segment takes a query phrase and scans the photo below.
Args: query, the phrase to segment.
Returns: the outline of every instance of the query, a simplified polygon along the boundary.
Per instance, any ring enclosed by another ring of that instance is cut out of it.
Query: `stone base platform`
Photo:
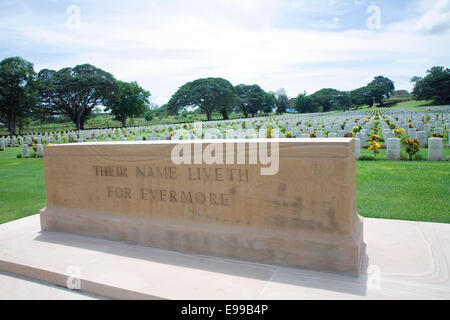
[[[27,218],[0,225],[0,271],[11,273],[64,287],[75,287],[79,284],[82,292],[118,299],[450,299],[450,225],[388,220],[364,219],[366,252],[364,259],[364,272],[360,277],[288,268],[186,254],[75,235],[51,232],[40,232],[39,214]],[[48,299],[43,292],[42,299]]]

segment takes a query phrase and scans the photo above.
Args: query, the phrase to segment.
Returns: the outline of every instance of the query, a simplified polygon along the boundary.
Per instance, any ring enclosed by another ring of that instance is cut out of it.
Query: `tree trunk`
[[[228,120],[229,118],[228,113],[226,109],[222,109],[221,112],[224,120]]]
[[[212,116],[211,113],[213,113],[209,110],[204,110],[206,111],[207,121],[211,121],[212,120]]]
[[[124,115],[121,116],[122,127],[126,127],[126,116]]]
[[[10,133],[10,137],[11,136],[15,135],[16,131],[14,130],[16,130],[15,117],[13,116],[8,119],[8,129]]]

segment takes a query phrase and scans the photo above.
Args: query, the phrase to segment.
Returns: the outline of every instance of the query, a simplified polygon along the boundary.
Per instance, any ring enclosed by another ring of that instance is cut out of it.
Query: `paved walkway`
[[[0,277],[0,297],[15,299],[90,299],[94,297],[60,288],[78,282],[84,292],[112,298],[173,299],[450,299],[450,224],[439,224],[377,219],[364,219],[364,239],[366,246],[364,261],[364,272],[359,278],[337,274],[295,269],[187,254],[62,233],[40,231],[39,215],[0,225],[0,271],[8,272],[60,286],[47,285],[4,274]]]

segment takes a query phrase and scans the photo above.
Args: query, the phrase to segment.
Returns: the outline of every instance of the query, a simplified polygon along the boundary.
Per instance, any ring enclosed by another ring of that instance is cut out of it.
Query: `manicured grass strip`
[[[357,209],[359,214],[365,217],[434,222],[450,223],[450,162],[400,161],[396,162],[390,161],[357,161]]]
[[[365,217],[450,223],[450,162],[404,161],[357,161],[357,209],[359,214]],[[0,223],[16,220],[36,213],[45,206],[45,188],[42,159],[17,159],[16,155],[21,153],[21,148],[8,148],[0,153]],[[449,157],[449,148],[445,152]],[[384,149],[381,154],[377,156],[382,158]]]
[[[38,213],[45,205],[46,200],[43,167],[43,159],[17,159],[16,155],[22,152],[19,146],[18,148],[6,148],[6,151],[0,151],[0,223],[4,223]]]

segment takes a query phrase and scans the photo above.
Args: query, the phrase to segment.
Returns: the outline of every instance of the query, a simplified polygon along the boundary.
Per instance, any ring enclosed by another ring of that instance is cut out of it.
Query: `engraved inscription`
[[[139,199],[154,202],[165,202],[180,203],[197,204],[201,205],[208,204],[212,206],[230,206],[230,195],[221,193],[219,194],[214,193],[192,192],[169,190],[162,190],[146,189],[142,188],[140,191],[141,198]]]
[[[95,174],[96,176],[107,177],[121,177],[125,178],[128,177],[127,172],[127,167],[123,166],[94,166]]]
[[[175,167],[139,166],[129,168],[125,166],[105,166],[95,165],[93,168],[96,177],[123,178],[127,178],[129,172],[135,172],[136,178],[152,180],[172,180],[185,179],[189,181],[203,181],[222,182],[245,183],[249,181],[249,174],[248,169],[240,169],[220,167],[213,168],[209,167],[184,167],[185,170]],[[230,193],[216,193],[212,192],[208,193],[196,191],[180,191],[164,189],[149,189],[143,188],[133,190],[137,195],[137,200],[156,202],[177,203],[198,205],[221,206],[227,207],[231,205],[232,197],[236,195],[236,187],[234,186],[230,189]],[[132,187],[114,186],[108,186],[106,192],[107,198],[122,199],[133,199],[133,194]]]

